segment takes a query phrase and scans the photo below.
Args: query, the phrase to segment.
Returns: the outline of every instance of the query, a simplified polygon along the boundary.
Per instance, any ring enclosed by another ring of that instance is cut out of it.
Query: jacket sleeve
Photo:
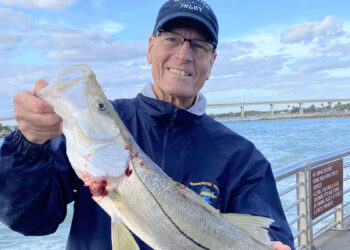
[[[280,241],[294,249],[294,240],[283,210],[270,164],[260,152],[251,144],[250,144],[238,158],[240,163],[240,167],[235,164],[239,170],[235,172],[241,175],[239,183],[232,188],[229,203],[228,212],[243,213],[272,218],[274,221],[268,230],[271,240],[276,241]],[[237,162],[237,155],[236,157],[236,164]]]
[[[65,141],[64,136],[51,140],[42,145],[33,144],[26,140],[19,130],[17,130],[5,138],[0,150],[0,220],[13,230],[26,235],[46,235],[55,232],[58,226],[64,219],[66,215],[66,205],[70,202],[74,200],[77,178],[72,169],[66,156]]]

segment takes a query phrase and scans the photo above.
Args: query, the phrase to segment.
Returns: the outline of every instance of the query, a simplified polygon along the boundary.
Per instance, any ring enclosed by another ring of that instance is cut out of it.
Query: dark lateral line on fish
[[[153,198],[161,210],[164,214],[174,226],[182,235],[199,247],[203,249],[210,250],[210,249],[204,246],[197,242],[180,229],[178,225],[176,225],[174,221],[171,218],[166,212],[165,210],[156,198],[155,196],[148,187],[147,187],[138,174],[135,168],[134,167],[134,172],[142,184],[145,188],[150,194]]]

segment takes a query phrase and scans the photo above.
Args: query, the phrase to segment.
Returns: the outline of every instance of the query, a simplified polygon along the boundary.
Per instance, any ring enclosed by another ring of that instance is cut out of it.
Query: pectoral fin
[[[223,214],[225,217],[233,222],[242,229],[251,235],[251,237],[260,242],[266,244],[270,244],[270,240],[267,229],[265,228],[269,228],[269,227],[274,220],[269,218],[259,216],[255,216],[247,214]]]
[[[116,219],[112,221],[112,249],[115,250],[138,250],[139,248],[135,240],[130,232],[126,227],[120,220]]]

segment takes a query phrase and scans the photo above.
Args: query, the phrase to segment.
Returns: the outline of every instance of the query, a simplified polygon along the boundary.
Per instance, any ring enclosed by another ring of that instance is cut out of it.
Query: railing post
[[[343,216],[343,204],[341,204],[336,207],[335,216],[335,222],[339,223],[335,226],[335,230],[344,230],[345,228],[344,229]]]
[[[343,203],[339,204],[336,208],[336,210],[334,216],[335,222],[337,222],[336,227],[335,225],[335,230],[348,230],[344,228],[344,205],[343,207],[344,200],[344,196],[343,199],[342,197]],[[344,174],[344,160],[342,160],[342,170]],[[343,178],[343,186],[344,184],[344,176]],[[343,188],[344,190],[344,185]],[[343,174],[342,175],[343,177]]]
[[[298,220],[298,231],[302,233],[298,236],[298,245],[300,246],[304,246],[303,249],[311,250],[310,237],[309,216],[308,197],[309,191],[308,170],[304,169],[303,170],[298,172],[296,176],[297,180],[296,179],[297,183],[304,183],[304,185],[299,186],[297,189],[297,199],[302,201],[298,204],[297,209],[297,213],[298,215],[302,214],[304,216]]]

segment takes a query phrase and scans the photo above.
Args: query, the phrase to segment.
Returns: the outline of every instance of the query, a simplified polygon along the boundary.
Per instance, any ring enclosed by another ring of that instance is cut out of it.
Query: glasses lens
[[[184,40],[183,38],[175,34],[170,33],[166,32],[162,32],[161,34],[161,38],[163,45],[167,47],[168,48],[172,49],[176,49],[180,48]]]
[[[185,38],[176,34],[169,32],[160,32],[159,35],[160,35],[162,44],[166,47],[170,49],[178,49],[183,45]],[[195,40],[187,39],[185,40],[190,41],[191,49],[194,55],[199,56],[204,56],[208,55],[212,52],[214,48],[212,44],[202,40]]]
[[[213,45],[205,41],[197,40],[192,40],[191,47],[192,50],[195,54],[200,55],[208,55],[213,49]]]

